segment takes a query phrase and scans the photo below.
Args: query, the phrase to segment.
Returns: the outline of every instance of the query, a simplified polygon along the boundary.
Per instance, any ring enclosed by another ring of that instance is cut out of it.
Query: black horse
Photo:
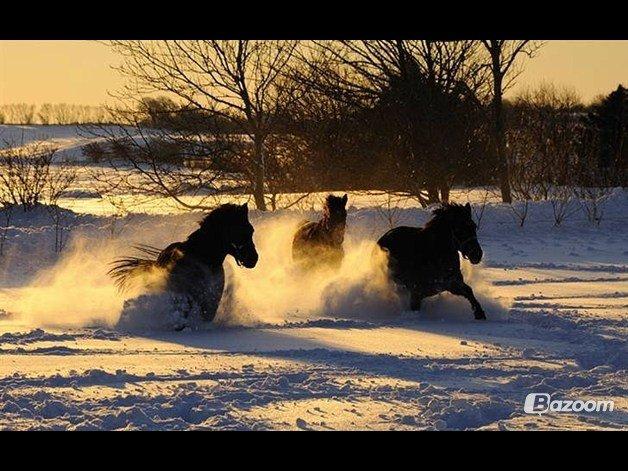
[[[470,205],[446,204],[433,212],[433,217],[423,228],[405,227],[398,227],[389,231],[378,240],[378,244],[388,255],[388,275],[401,291],[410,295],[410,308],[419,311],[422,299],[446,291],[465,297],[471,304],[476,319],[486,319],[485,313],[475,297],[471,287],[464,282],[460,267],[459,252],[473,264],[477,264],[481,261],[483,253],[477,239],[476,226],[472,218]]]
[[[200,223],[200,228],[190,234],[185,241],[173,243],[161,251],[152,247],[142,246],[136,247],[152,258],[126,257],[115,261],[109,273],[115,280],[119,289],[124,290],[132,279],[138,276],[145,275],[155,270],[166,272],[165,287],[168,291],[189,297],[198,307],[203,321],[213,321],[223,292],[225,279],[223,263],[227,255],[233,256],[238,265],[250,268],[256,267],[258,256],[252,237],[254,230],[248,219],[248,205],[224,204],[209,213]]]
[[[306,221],[299,226],[293,238],[292,249],[293,260],[301,269],[320,268],[327,268],[336,269],[340,267],[344,254],[342,245],[343,245],[347,214],[346,205],[348,198],[346,194],[341,198],[330,194],[326,197],[322,219],[317,222]]]

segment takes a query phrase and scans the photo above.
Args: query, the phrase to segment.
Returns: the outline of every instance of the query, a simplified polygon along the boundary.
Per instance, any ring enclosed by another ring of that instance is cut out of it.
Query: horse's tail
[[[112,267],[107,274],[112,277],[116,286],[120,292],[124,292],[129,286],[131,280],[139,275],[147,273],[154,268],[158,266],[157,260],[162,250],[146,245],[135,245],[135,249],[149,256],[151,258],[146,258],[130,256],[117,259],[111,263]]]

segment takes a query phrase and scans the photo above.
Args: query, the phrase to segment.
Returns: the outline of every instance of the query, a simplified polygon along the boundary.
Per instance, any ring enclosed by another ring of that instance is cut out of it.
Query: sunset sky
[[[98,104],[108,101],[107,93],[120,87],[122,80],[111,67],[118,59],[105,44],[91,41],[0,41],[0,104],[18,102],[41,104],[45,102],[63,102],[81,104]],[[543,81],[575,88],[584,101],[588,101],[601,93],[607,93],[616,88],[619,83],[628,84],[628,41],[548,41],[535,59],[525,62],[525,69],[517,84],[509,93],[513,94],[527,86],[533,86]]]

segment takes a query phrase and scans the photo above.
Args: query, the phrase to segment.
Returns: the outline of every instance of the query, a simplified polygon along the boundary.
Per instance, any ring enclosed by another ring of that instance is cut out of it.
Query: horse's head
[[[231,205],[229,215],[223,220],[223,235],[227,253],[233,256],[239,266],[240,265],[249,268],[255,267],[259,258],[253,240],[254,229],[248,219],[248,206],[246,203],[242,205]]]
[[[324,209],[324,215],[328,222],[330,227],[342,227],[343,229],[346,224],[347,211],[346,206],[348,199],[347,193],[342,197],[338,197],[330,194],[326,197]]]
[[[259,257],[254,244],[253,239],[254,229],[248,219],[248,206],[246,203],[240,206],[237,206],[230,224],[225,229],[227,248],[227,253],[233,256],[238,264],[248,268],[252,268],[256,266]]]
[[[477,239],[477,226],[473,220],[470,203],[465,205],[449,204],[440,209],[436,210],[437,215],[445,216],[450,226],[453,243],[456,249],[473,264],[477,264],[481,261],[483,254],[482,249]]]

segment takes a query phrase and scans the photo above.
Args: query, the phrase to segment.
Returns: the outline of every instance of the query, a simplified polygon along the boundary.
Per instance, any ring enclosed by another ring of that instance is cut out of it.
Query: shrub
[[[18,147],[10,146],[0,151],[0,204],[4,206],[9,205],[19,206],[25,211],[29,211],[42,203],[54,204],[75,180],[76,174],[71,168],[52,168],[53,160],[57,149],[44,143],[37,143]]]
[[[105,161],[107,151],[105,145],[99,142],[90,142],[81,147],[82,153],[87,159],[90,162],[95,163],[99,163]]]

